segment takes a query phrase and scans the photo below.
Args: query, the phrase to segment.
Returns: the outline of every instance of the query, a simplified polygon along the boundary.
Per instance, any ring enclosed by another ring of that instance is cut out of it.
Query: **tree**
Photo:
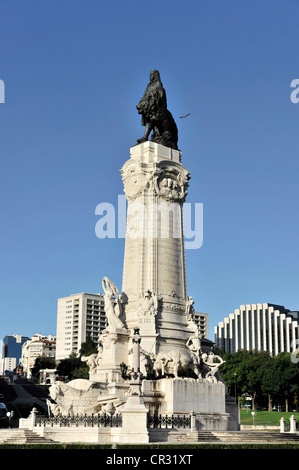
[[[272,358],[272,362],[266,370],[262,377],[262,388],[269,397],[269,404],[268,406],[269,412],[272,408],[272,400],[275,400],[278,404],[282,404],[284,402],[286,410],[288,412],[289,405],[289,401],[291,398],[292,404],[296,405],[295,401],[295,397],[299,390],[299,371],[298,364],[293,363],[291,360],[291,354],[283,352]]]
[[[246,395],[250,395],[252,399],[252,406],[255,410],[257,403],[259,406],[266,404],[268,399],[268,408],[271,412],[273,399],[278,404],[284,404],[287,412],[290,405],[297,408],[298,404],[299,386],[299,364],[292,362],[290,353],[281,353],[273,357],[269,353],[253,351],[242,350],[235,353],[224,353],[218,352],[226,362],[220,367],[220,372],[228,387],[230,395],[234,396],[235,392],[237,396]]]
[[[39,375],[39,371],[42,369],[55,369],[56,367],[55,359],[51,357],[43,356],[43,355],[36,358],[35,361],[34,365],[32,369],[32,374],[35,378],[36,377]]]
[[[72,352],[68,358],[61,360],[57,367],[57,371],[60,376],[67,377],[70,381],[74,378],[83,378],[81,377],[77,377],[77,374],[74,372],[77,370],[82,366],[82,362],[80,358],[81,357],[77,357],[76,353]],[[75,374],[76,376],[73,375]]]
[[[84,356],[88,356],[90,355],[98,352],[98,350],[97,346],[93,341],[91,337],[92,336],[87,336],[86,339],[86,341],[81,344],[81,348],[79,352],[80,357]]]
[[[58,374],[71,380],[80,378],[85,379],[89,379],[89,369],[86,363],[80,359],[84,356],[88,356],[98,352],[97,346],[92,340],[90,336],[86,336],[86,341],[82,343],[78,356],[74,352],[70,354],[69,358],[62,360],[59,364],[57,368]]]
[[[264,393],[261,387],[261,378],[271,360],[271,356],[265,352],[259,352],[253,351],[241,350],[235,353],[226,353],[222,355],[225,362],[221,367],[220,372],[228,388],[230,396],[238,395],[236,396],[250,395],[252,399],[252,408],[255,409],[258,402],[263,402],[264,397]]]
[[[256,408],[256,404],[263,401],[264,395],[261,385],[263,376],[268,367],[272,360],[270,354],[266,352],[249,351],[247,355],[246,354],[246,359],[242,365],[243,373],[246,378],[245,382],[243,385],[243,392],[249,394],[252,399],[252,409],[255,410]]]

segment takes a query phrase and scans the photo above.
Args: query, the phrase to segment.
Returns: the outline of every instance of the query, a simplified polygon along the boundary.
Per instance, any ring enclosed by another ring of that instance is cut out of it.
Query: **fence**
[[[72,416],[54,416],[36,415],[36,426],[48,426],[52,427],[56,426],[63,427],[76,427],[80,426],[89,427],[122,427],[122,416],[118,414],[110,416],[106,414],[92,415],[80,415],[79,414]]]
[[[148,415],[147,422],[147,427],[150,428],[191,428],[191,415],[164,415],[165,416],[159,415]]]
[[[120,414],[110,415],[105,414],[89,415],[83,414],[85,415],[63,416],[49,416],[37,414],[35,418],[36,426],[53,427],[55,426],[60,427],[77,427],[81,426],[86,427],[122,427],[122,417]],[[147,428],[162,428],[166,429],[171,428],[191,428],[191,415],[163,415],[148,415],[147,420]]]

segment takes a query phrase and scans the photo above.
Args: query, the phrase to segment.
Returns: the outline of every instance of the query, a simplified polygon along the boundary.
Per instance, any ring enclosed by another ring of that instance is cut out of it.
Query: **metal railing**
[[[191,415],[163,415],[148,415],[147,420],[147,428],[162,428],[166,429],[171,428],[191,428]]]
[[[48,426],[52,427],[56,426],[61,427],[76,427],[80,426],[89,427],[122,427],[122,417],[120,414],[110,415],[105,414],[91,415],[85,415],[87,414],[80,415],[79,414],[72,416],[54,416],[36,415],[36,426]]]

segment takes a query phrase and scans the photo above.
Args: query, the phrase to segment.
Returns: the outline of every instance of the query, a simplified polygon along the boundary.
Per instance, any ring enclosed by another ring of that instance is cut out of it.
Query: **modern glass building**
[[[235,352],[239,350],[245,350],[268,351],[271,355],[276,355],[281,352],[291,352],[298,347],[299,337],[299,311],[291,311],[282,306],[268,303],[254,304],[242,305],[216,326],[214,330],[216,347],[226,352]]]
[[[3,370],[4,374],[11,372],[19,365],[22,354],[22,345],[30,338],[19,335],[13,335],[11,336],[5,336],[3,340],[3,350],[2,354],[3,362]]]

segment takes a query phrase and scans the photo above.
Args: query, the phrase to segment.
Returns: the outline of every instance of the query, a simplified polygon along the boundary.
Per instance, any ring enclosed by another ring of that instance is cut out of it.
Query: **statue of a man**
[[[187,341],[186,345],[190,350],[196,354],[197,358],[199,358],[199,356],[201,349],[201,336],[199,332],[198,328],[197,328],[192,336],[189,337]]]
[[[166,94],[161,81],[159,72],[153,69],[150,73],[150,81],[143,96],[136,107],[139,113],[142,117],[142,125],[145,126],[145,134],[141,139],[137,139],[137,143],[141,143],[147,141],[151,132],[152,132],[151,141],[161,144],[177,150],[178,132],[177,127],[172,115],[167,108],[167,103]]]
[[[188,322],[192,321],[193,320],[194,312],[194,306],[193,308],[194,302],[193,297],[187,297],[185,312],[186,318]]]

